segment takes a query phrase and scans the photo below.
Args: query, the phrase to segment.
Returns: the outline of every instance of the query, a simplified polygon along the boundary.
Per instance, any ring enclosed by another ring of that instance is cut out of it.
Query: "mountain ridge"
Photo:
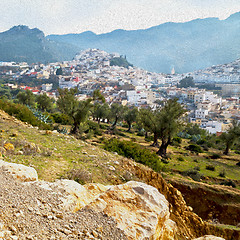
[[[89,31],[77,34],[57,35],[48,35],[47,38],[58,42],[65,42],[80,46],[85,49],[90,48],[98,48],[108,52],[118,52],[123,55],[127,55],[129,61],[135,65],[150,71],[157,72],[164,72],[169,73],[174,65],[177,72],[183,73],[205,68],[214,65],[232,61],[240,57],[240,52],[237,46],[240,39],[240,23],[240,12],[232,15],[224,20],[216,18],[212,18],[196,19],[183,23],[168,22],[145,29],[133,30],[128,30],[118,29],[107,33],[99,34]]]
[[[29,63],[44,62],[42,63],[59,61],[68,60],[72,59],[74,55],[78,50],[79,48],[75,46],[71,46],[70,44],[55,42],[46,38],[43,32],[37,28],[30,29],[30,28],[24,25],[19,25],[13,27],[6,31],[0,33],[0,61],[14,61],[19,62],[24,61]]]

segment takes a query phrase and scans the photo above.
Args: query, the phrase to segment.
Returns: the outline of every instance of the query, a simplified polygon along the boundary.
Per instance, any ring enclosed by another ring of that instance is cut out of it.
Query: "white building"
[[[42,90],[48,92],[46,91],[50,91],[52,88],[53,84],[52,83],[50,84],[42,84]]]
[[[59,81],[59,88],[68,88],[68,89],[77,87],[78,85],[78,81],[76,81],[70,76],[64,76],[60,78]]]
[[[198,109],[196,110],[195,111],[195,118],[205,119],[208,114],[208,110],[204,109]]]
[[[214,121],[202,121],[201,128],[205,129],[206,130],[210,133],[212,134],[216,134],[218,132],[222,132],[222,124],[223,124],[222,122]]]

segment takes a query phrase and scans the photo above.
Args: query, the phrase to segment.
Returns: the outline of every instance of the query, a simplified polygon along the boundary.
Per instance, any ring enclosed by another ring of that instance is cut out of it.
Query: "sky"
[[[225,19],[234,13],[240,11],[240,0],[0,0],[0,32],[5,31],[16,25],[26,25],[32,28],[36,27],[43,31],[46,35],[51,34],[56,34],[79,33],[86,31],[92,31],[98,34],[112,31],[116,29],[123,29],[128,30],[143,29],[158,25],[167,22],[183,22],[192,20],[197,18],[216,17],[220,19]]]

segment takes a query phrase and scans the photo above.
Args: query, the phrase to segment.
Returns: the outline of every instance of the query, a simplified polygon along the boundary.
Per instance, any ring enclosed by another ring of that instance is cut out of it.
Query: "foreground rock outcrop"
[[[164,196],[159,193],[157,189],[144,183],[132,181],[128,182],[129,183],[113,186],[106,186],[99,184],[87,184],[83,186],[71,180],[59,180],[53,183],[41,181],[28,184],[29,185],[39,187],[49,191],[52,194],[61,191],[66,194],[60,198],[62,202],[61,207],[66,211],[78,212],[80,210],[88,210],[105,215],[112,218],[116,223],[118,228],[122,230],[128,239],[175,239],[176,225],[170,218],[169,204]]]
[[[83,186],[71,180],[59,180],[53,183],[41,181],[34,181],[38,178],[31,178],[33,170],[30,166],[26,172],[26,167],[22,165],[6,163],[1,161],[3,166],[0,170],[0,237],[4,239],[114,239],[175,239],[176,225],[170,218],[169,204],[165,197],[155,188],[144,183],[132,181],[125,184],[113,186],[104,186],[100,184],[88,184]],[[14,166],[13,169],[8,166]]]
[[[23,182],[33,181],[37,181],[38,179],[38,175],[35,169],[34,168],[25,166],[21,164],[12,163],[6,162],[2,160],[0,160],[0,167],[4,167],[4,169],[10,173],[13,177]]]

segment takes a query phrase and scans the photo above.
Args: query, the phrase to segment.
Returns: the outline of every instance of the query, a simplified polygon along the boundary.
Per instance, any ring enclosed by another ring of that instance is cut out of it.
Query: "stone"
[[[13,144],[9,143],[5,143],[4,145],[4,149],[7,151],[14,151],[14,149],[15,149]]]
[[[12,176],[22,182],[36,181],[38,180],[38,176],[36,171],[34,168],[25,166],[21,164],[12,163],[3,161],[4,160],[0,160],[0,167],[4,167]]]
[[[226,240],[224,238],[218,237],[211,235],[206,235],[198,238],[192,239],[195,240]]]
[[[64,190],[67,196],[67,197],[63,198],[62,201],[63,202],[62,207],[66,210],[70,211],[75,212],[79,210],[88,204],[93,200],[97,198],[101,193],[106,191],[109,187],[110,186],[105,186],[101,184],[92,184],[90,183],[83,186],[75,181],[71,180],[63,179],[64,180],[59,180],[53,183],[46,182],[42,181],[35,183],[36,184],[45,189],[55,191],[56,187],[57,188]],[[60,218],[62,217],[58,216],[56,217]]]
[[[109,166],[109,170],[114,171],[116,170],[113,166]]]
[[[174,236],[176,225],[173,221],[169,219],[170,214],[169,210],[168,203],[164,196],[158,192],[156,188],[140,182],[131,181],[125,184],[110,187],[107,191],[99,195],[99,197],[84,207],[98,212],[103,212],[108,216],[112,217],[117,223],[118,228],[124,231],[124,232],[129,239],[147,239],[151,238],[156,239],[174,239]]]

